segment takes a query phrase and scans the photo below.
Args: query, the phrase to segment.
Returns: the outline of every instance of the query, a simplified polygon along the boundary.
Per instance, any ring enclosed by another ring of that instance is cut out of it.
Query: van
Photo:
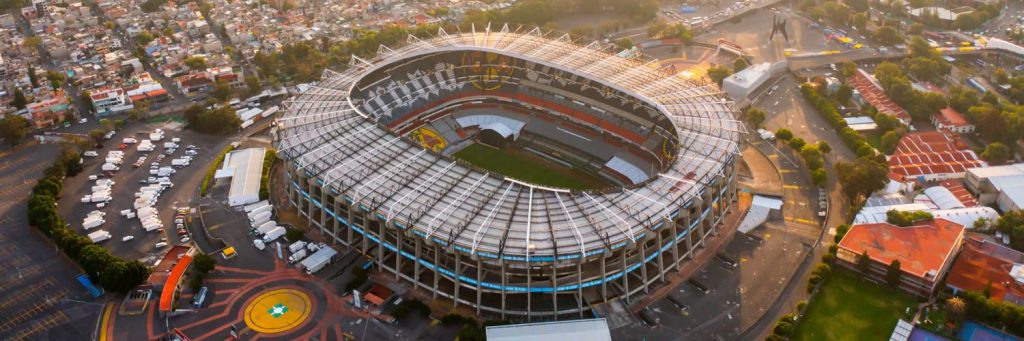
[[[193,300],[193,304],[195,308],[201,308],[204,302],[208,292],[208,288],[204,286],[198,292],[194,297]]]

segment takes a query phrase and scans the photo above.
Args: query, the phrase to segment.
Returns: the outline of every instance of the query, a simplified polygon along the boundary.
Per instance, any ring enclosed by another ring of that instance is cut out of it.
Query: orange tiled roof
[[[1019,301],[1024,298],[1024,285],[1015,281],[1010,275],[1010,271],[1015,263],[1024,264],[1024,254],[1001,245],[978,238],[969,238],[965,240],[963,250],[951,268],[946,281],[947,285],[966,291],[982,291],[990,286],[991,298],[999,300]]]
[[[963,115],[951,107],[946,108],[942,109],[938,113],[934,115],[937,120],[944,125],[953,126],[957,127],[970,125],[970,123],[965,119]]]
[[[958,241],[963,235],[965,228],[961,225],[943,218],[919,222],[914,226],[901,227],[886,223],[859,224],[852,226],[839,244],[840,248],[848,250],[856,254],[861,254],[866,251],[871,259],[883,264],[889,264],[894,260],[899,260],[903,272],[922,278],[931,270],[938,272],[952,254]]]
[[[881,112],[893,115],[900,119],[909,121],[911,118],[907,111],[895,103],[887,96],[882,88],[868,78],[868,74],[863,69],[858,69],[854,76],[849,82],[861,95],[864,99]]]
[[[897,149],[888,161],[890,172],[890,178],[898,180],[907,180],[922,175],[966,172],[967,168],[983,167],[985,165],[973,151],[967,150],[966,146],[961,141],[937,131],[909,133],[900,140]]]
[[[955,195],[958,200],[966,207],[973,207],[978,206],[978,202],[974,195],[969,192],[964,186],[962,181],[958,180],[947,180],[940,182],[940,185],[948,189],[951,193]]]

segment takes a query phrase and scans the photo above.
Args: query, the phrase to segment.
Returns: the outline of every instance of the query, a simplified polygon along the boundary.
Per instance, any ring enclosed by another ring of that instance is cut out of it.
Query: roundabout
[[[295,289],[277,289],[264,292],[253,299],[245,306],[244,317],[245,324],[252,330],[261,333],[274,334],[292,330],[302,325],[308,318],[314,307],[310,298],[306,293]]]

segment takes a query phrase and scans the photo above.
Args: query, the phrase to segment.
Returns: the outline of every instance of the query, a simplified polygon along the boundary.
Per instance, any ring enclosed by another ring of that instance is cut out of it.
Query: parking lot
[[[158,259],[164,252],[156,246],[159,241],[171,245],[181,242],[175,223],[176,208],[189,208],[210,162],[219,151],[218,147],[225,139],[183,130],[182,124],[173,120],[159,123],[135,123],[119,131],[103,143],[103,147],[95,150],[97,155],[83,157],[84,169],[82,176],[66,179],[62,197],[59,203],[61,212],[70,226],[83,235],[100,230],[110,232],[110,239],[100,242],[115,255],[128,259],[141,259],[150,263]],[[124,210],[131,210],[134,215],[138,212],[134,205],[141,187],[150,185],[158,176],[151,173],[151,168],[155,163],[159,167],[170,167],[176,171],[167,177],[171,185],[160,193],[154,207],[157,219],[162,223],[163,231],[158,230],[147,232],[143,229],[143,224],[138,217],[129,218],[120,214]],[[93,176],[113,180],[109,193],[109,201],[104,203],[101,209],[97,202],[83,203],[83,197],[94,193],[93,188],[98,183],[88,178]],[[102,168],[110,151],[123,150],[123,162],[116,171],[104,172]],[[164,139],[153,143],[153,150],[149,152],[139,151],[139,142],[146,140],[155,129],[163,130]],[[171,167],[171,161],[185,156],[188,145],[197,146],[193,159],[188,166],[180,168]],[[103,212],[103,224],[87,231],[82,227],[86,217],[93,211]],[[177,151],[158,160],[165,153],[164,143],[179,139]],[[138,142],[124,145],[124,149],[119,149],[126,138],[132,138]],[[137,163],[141,156],[146,156],[145,162]],[[130,235],[132,240],[123,241]]]
[[[61,147],[54,145],[30,145],[20,147],[16,150],[0,153],[0,194],[5,199],[0,201],[0,224],[3,228],[0,238],[0,290],[0,310],[3,316],[0,320],[0,340],[65,339],[88,339],[100,307],[92,303],[85,290],[73,279],[82,272],[58,251],[43,235],[27,224],[26,203],[36,179],[42,176],[43,170],[51,165]]]

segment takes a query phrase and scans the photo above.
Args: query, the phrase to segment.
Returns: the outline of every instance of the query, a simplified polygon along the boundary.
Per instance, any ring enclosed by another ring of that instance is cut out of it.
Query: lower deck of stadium
[[[466,246],[450,244],[436,237],[427,239],[414,219],[404,219],[412,226],[403,226],[363,204],[356,205],[349,194],[321,190],[320,183],[292,162],[287,162],[288,199],[311,224],[336,242],[345,245],[371,257],[377,269],[394,275],[395,280],[408,282],[439,297],[450,299],[454,305],[467,305],[475,308],[478,314],[498,318],[551,319],[584,317],[597,305],[617,300],[627,303],[645,295],[693,257],[693,253],[704,246],[707,239],[718,235],[726,213],[732,211],[737,197],[734,168],[731,163],[695,197],[680,206],[636,242],[613,245],[586,255],[510,257],[469,252]]]

